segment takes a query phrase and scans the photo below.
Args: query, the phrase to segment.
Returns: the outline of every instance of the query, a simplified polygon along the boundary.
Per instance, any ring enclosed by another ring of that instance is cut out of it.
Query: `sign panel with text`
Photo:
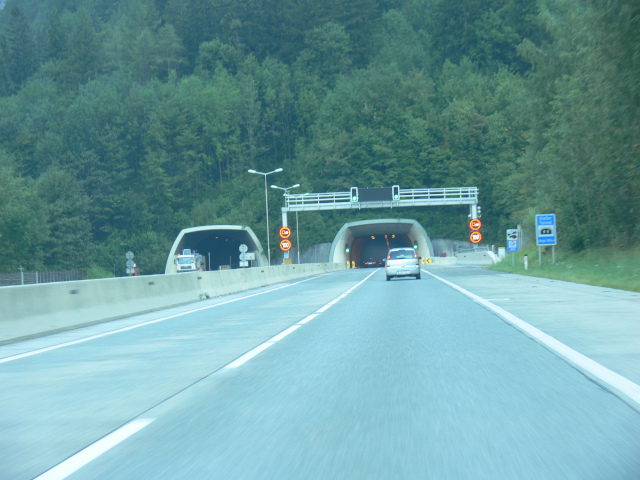
[[[540,214],[536,216],[536,241],[538,246],[547,245],[556,245],[557,241],[556,234],[556,218],[555,214]]]

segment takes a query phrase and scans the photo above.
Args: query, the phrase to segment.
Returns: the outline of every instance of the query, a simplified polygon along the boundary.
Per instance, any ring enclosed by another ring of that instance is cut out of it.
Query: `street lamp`
[[[264,173],[265,172],[259,172],[253,169],[249,169],[247,173],[252,173],[259,174],[264,176],[265,190],[266,213],[267,231],[268,255],[268,260],[269,266],[271,265],[270,252],[269,226],[268,202],[267,187],[267,177],[269,174],[281,172],[284,169],[278,168],[272,171]]]
[[[300,264],[300,256],[299,241],[298,218],[298,213],[296,210],[296,230],[297,248],[297,252],[298,262],[296,263]],[[275,185],[271,185],[271,188],[282,190],[284,191],[284,196],[288,196],[289,194],[289,190],[296,188],[300,186],[300,184],[296,184],[289,187],[280,187]],[[285,257],[288,258],[287,254],[285,254]]]
[[[282,190],[285,192],[284,195],[287,196],[289,195],[289,190],[296,188],[300,186],[300,184],[295,184],[295,185],[288,187],[280,187],[275,185],[271,185],[271,188]]]

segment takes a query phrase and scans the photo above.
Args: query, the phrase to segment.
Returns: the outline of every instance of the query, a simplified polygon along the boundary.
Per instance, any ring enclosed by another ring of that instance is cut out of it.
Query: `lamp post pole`
[[[269,172],[259,172],[253,169],[249,169],[248,172],[251,173],[259,174],[264,176],[265,192],[266,213],[267,235],[268,260],[269,266],[271,265],[270,250],[269,224],[268,202],[267,187],[267,176],[273,173],[277,173],[282,171],[282,168],[278,168]]]
[[[300,184],[296,184],[289,187],[280,187],[275,185],[271,185],[271,188],[282,190],[284,191],[284,195],[285,197],[289,195],[289,190],[296,188],[300,186]],[[296,213],[296,235],[297,241],[298,261],[298,265],[299,263],[299,245],[298,226],[298,222],[297,211]],[[289,258],[288,256],[288,252],[285,252],[285,258]],[[285,219],[284,214],[283,216],[283,222]]]

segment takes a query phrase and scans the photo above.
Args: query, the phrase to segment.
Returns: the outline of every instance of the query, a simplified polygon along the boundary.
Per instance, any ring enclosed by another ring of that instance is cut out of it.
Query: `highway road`
[[[383,270],[356,269],[331,273],[0,347],[0,479],[401,479],[640,479],[640,413],[480,305],[431,276],[386,281]]]

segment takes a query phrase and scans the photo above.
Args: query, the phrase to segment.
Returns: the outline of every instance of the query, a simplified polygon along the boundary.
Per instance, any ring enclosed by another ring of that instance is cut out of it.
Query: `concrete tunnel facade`
[[[255,260],[249,262],[249,266],[266,266],[268,262],[261,245],[251,228],[246,226],[232,225],[208,225],[183,229],[176,238],[169,253],[164,274],[177,273],[175,258],[182,250],[187,248],[202,254],[206,261],[206,270],[218,270],[222,266],[233,268],[239,268],[239,248],[241,244],[247,245],[247,253],[255,253]]]
[[[433,256],[433,247],[425,229],[416,220],[406,219],[376,219],[349,223],[344,225],[337,234],[331,246],[329,262],[333,262],[345,264],[347,261],[354,262],[356,267],[363,267],[366,261],[377,261],[376,265],[385,258],[389,248],[410,247],[417,245],[417,254],[425,258]],[[349,246],[349,252],[345,251]]]

